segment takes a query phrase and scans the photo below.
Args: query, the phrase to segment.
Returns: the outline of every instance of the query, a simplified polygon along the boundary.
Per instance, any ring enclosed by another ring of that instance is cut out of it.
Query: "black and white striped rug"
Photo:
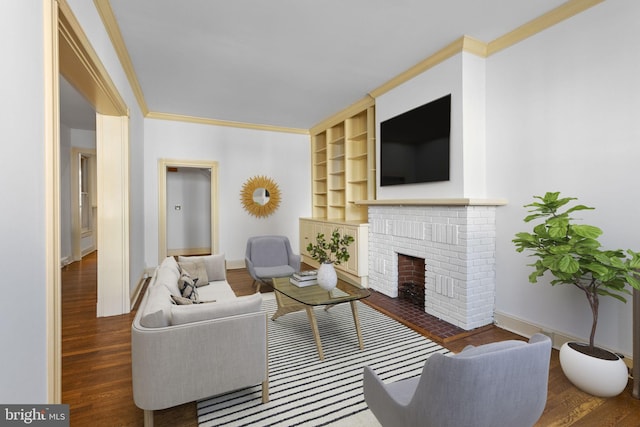
[[[305,311],[287,314],[269,323],[269,380],[270,402],[261,404],[261,386],[257,386],[202,400],[197,405],[199,426],[322,426],[326,425],[367,426],[378,424],[367,408],[362,391],[362,372],[365,365],[370,366],[387,382],[419,375],[426,359],[435,352],[445,353],[449,351],[396,321],[364,304],[357,302],[365,349],[360,351],[349,304],[340,304],[326,311],[320,306],[315,311],[324,351],[324,360],[319,360],[308,318]],[[272,294],[265,294],[263,308],[271,316],[277,307]]]

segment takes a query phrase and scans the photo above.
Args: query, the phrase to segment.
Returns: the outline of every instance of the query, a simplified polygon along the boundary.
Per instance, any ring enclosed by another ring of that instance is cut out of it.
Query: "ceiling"
[[[148,110],[153,112],[217,120],[306,130],[368,95],[372,91],[464,35],[488,43],[563,4],[565,0],[274,0],[110,0],[110,4],[130,58]],[[81,122],[78,110],[66,115],[69,88],[62,87],[63,117]]]

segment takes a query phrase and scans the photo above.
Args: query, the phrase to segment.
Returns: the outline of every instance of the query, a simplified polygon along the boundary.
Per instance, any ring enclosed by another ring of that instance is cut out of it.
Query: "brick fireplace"
[[[369,202],[369,287],[391,297],[398,297],[401,284],[399,266],[405,257],[424,259],[424,309],[428,313],[463,329],[468,330],[493,323],[495,283],[495,207],[503,203],[496,201],[474,201],[467,199],[456,199],[446,203],[441,200],[396,204],[391,201]]]

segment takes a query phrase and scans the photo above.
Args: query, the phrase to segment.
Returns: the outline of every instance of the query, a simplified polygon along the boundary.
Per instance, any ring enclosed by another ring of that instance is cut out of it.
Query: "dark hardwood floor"
[[[64,268],[62,272],[62,373],[62,402],[70,405],[72,426],[143,426],[143,412],[133,404],[131,381],[130,328],[135,312],[125,315],[96,319],[96,272],[97,258],[95,253]],[[544,414],[536,426],[640,427],[640,400],[632,399],[630,386],[618,397],[606,399],[593,397],[578,390],[570,384],[560,369],[558,358],[558,352],[554,350],[551,358],[548,399]],[[496,327],[488,327],[474,334],[446,340],[443,345],[456,353],[469,344],[479,345],[484,343],[508,339],[523,339],[516,335]],[[156,411],[154,417],[156,426],[197,426],[195,402],[161,411]],[[228,271],[228,280],[237,295],[253,294],[252,281],[245,269]],[[270,288],[263,286],[261,291],[268,292]],[[422,331],[429,337],[428,331]]]

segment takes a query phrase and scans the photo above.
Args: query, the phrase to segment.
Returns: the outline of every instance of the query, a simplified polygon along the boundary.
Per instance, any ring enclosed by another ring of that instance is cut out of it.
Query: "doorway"
[[[218,163],[213,161],[201,161],[160,159],[158,163],[158,248],[159,263],[168,256],[183,255],[192,255],[209,253],[214,254],[218,253],[218,216],[217,187]]]
[[[97,176],[109,176],[109,180],[99,180],[98,221],[97,226],[100,234],[109,233],[110,239],[100,239],[97,246],[102,258],[109,261],[109,269],[98,267],[98,315],[109,315],[112,309],[129,311],[129,280],[128,249],[129,245],[128,180],[128,108],[88,40],[66,1],[60,0],[44,0],[43,6],[44,62],[44,109],[45,204],[45,241],[46,261],[45,274],[47,374],[47,402],[61,403],[61,350],[61,281],[60,260],[61,246],[60,223],[60,205],[59,76],[63,75],[89,102],[97,113]],[[110,212],[101,212],[103,207],[108,207]],[[108,240],[109,246],[103,246]]]

